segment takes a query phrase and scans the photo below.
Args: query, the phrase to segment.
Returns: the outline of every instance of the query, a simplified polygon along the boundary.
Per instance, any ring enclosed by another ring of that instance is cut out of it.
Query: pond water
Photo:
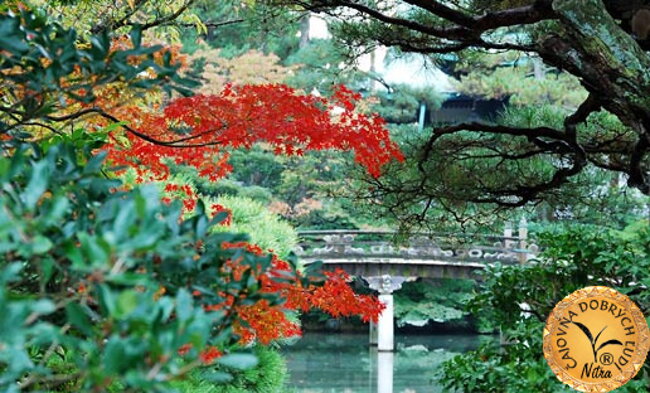
[[[289,372],[288,391],[294,393],[437,393],[441,391],[436,380],[436,373],[442,362],[459,353],[465,352],[476,348],[484,337],[472,335],[396,335],[396,351],[392,353],[378,353],[374,347],[368,347],[368,335],[354,334],[308,333],[294,345],[283,349]]]

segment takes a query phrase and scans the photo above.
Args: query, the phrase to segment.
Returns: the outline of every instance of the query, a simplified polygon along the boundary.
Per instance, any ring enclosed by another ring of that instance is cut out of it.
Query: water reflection
[[[298,393],[436,393],[441,391],[435,379],[436,372],[441,363],[456,354],[476,348],[480,340],[478,336],[449,335],[423,336],[396,336],[396,353],[378,353],[374,347],[368,347],[368,335],[307,333],[296,345],[283,349],[290,375],[289,390]]]

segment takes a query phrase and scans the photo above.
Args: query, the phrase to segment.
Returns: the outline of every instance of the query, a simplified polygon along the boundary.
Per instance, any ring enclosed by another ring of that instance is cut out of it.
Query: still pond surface
[[[304,337],[294,345],[283,349],[289,372],[288,390],[297,393],[437,393],[441,391],[436,380],[436,374],[442,362],[457,354],[477,348],[481,340],[490,338],[471,335],[396,335],[396,349],[395,353],[377,353],[376,348],[368,348],[368,336],[359,334],[305,333]]]

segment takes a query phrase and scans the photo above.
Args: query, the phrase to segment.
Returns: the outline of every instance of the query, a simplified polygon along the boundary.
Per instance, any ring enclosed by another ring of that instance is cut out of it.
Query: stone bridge
[[[321,261],[327,269],[340,268],[352,275],[363,277],[371,288],[379,292],[379,299],[387,305],[378,323],[370,325],[370,343],[378,345],[378,351],[393,351],[394,344],[393,291],[400,289],[403,282],[421,278],[459,278],[480,279],[479,272],[487,266],[497,263],[506,264],[522,264],[536,255],[538,248],[536,244],[529,244],[527,240],[528,231],[526,220],[522,219],[515,235],[511,225],[507,223],[502,235],[436,234],[416,233],[400,239],[395,232],[375,230],[338,230],[304,231],[299,232],[300,242],[295,251],[302,261],[307,264]]]

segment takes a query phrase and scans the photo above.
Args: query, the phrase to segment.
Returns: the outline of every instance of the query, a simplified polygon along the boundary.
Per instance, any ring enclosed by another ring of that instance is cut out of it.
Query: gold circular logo
[[[650,345],[650,334],[647,323],[640,309],[626,296],[611,288],[599,286],[594,286],[579,290],[566,297],[556,306],[548,318],[544,333],[543,347],[546,360],[559,380],[581,392],[608,392],[620,387],[633,378],[644,364]]]

